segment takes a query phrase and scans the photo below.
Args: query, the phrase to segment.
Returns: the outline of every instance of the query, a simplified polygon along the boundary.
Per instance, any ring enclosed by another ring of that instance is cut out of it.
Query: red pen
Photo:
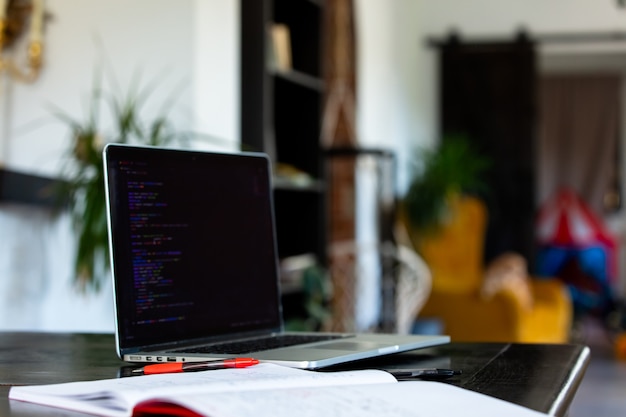
[[[144,366],[143,368],[134,369],[132,373],[148,375],[153,374],[174,373],[200,371],[233,368],[243,368],[255,365],[259,363],[259,360],[251,358],[233,358],[231,359],[196,362],[180,362],[162,363]]]

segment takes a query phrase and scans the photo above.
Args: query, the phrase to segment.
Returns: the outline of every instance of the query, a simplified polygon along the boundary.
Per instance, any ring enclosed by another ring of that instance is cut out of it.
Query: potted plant
[[[419,161],[422,169],[414,174],[403,202],[404,215],[411,230],[417,230],[422,234],[435,233],[438,228],[449,214],[449,203],[451,198],[457,198],[461,193],[485,191],[486,187],[481,177],[490,165],[489,160],[474,149],[466,137],[458,135],[444,138],[435,149],[422,149],[419,155]]]
[[[173,131],[165,112],[146,122],[140,113],[152,90],[146,87],[142,90],[130,89],[128,93],[117,96],[108,93],[101,88],[98,76],[90,97],[89,109],[86,120],[78,120],[55,108],[54,114],[69,127],[71,143],[58,193],[63,205],[69,208],[77,236],[77,242],[74,267],[76,284],[82,290],[92,289],[97,291],[102,277],[109,267],[108,242],[105,201],[104,178],[102,151],[105,144],[111,142],[159,146],[170,142],[175,138],[179,141],[183,136]],[[103,105],[107,107],[112,119],[112,125],[106,129],[100,125],[101,109]],[[164,108],[170,108],[172,103],[172,97],[165,102]]]

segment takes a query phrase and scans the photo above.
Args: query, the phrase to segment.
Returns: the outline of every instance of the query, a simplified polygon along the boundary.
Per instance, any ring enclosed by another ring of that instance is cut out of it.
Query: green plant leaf
[[[404,198],[404,204],[407,217],[412,227],[424,233],[430,233],[437,230],[446,213],[447,207],[447,198],[454,193],[482,192],[486,191],[486,185],[481,177],[491,165],[489,159],[476,151],[471,145],[470,140],[460,134],[444,138],[436,149],[422,149],[417,157],[423,168],[421,172],[416,173],[411,180],[409,188]]]
[[[86,117],[84,121],[75,118],[57,107],[52,106],[52,110],[57,119],[68,126],[71,142],[71,146],[67,153],[68,161],[65,165],[64,176],[65,181],[58,187],[59,201],[68,204],[77,237],[77,244],[75,260],[75,282],[81,290],[98,290],[100,286],[100,279],[109,268],[108,235],[106,216],[102,149],[107,142],[128,143],[130,142],[143,145],[160,146],[178,137],[164,113],[146,122],[140,113],[157,84],[141,89],[137,77],[126,93],[109,94],[101,86],[101,74],[97,71],[92,89]],[[105,129],[100,125],[100,114],[104,104],[113,118],[112,126]],[[172,96],[168,96],[167,102],[173,102]]]

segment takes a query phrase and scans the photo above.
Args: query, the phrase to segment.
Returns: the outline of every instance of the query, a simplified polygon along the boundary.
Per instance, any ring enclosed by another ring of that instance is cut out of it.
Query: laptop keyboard
[[[310,335],[300,335],[286,334],[251,340],[222,343],[213,345],[193,347],[173,351],[170,353],[192,353],[215,354],[240,354],[256,352],[260,351],[309,343],[336,339],[346,337],[346,335],[334,335],[330,334]]]

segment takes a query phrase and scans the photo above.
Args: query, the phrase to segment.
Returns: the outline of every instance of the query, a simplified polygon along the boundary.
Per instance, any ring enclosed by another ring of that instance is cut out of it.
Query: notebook
[[[313,369],[350,361],[441,344],[450,342],[446,335],[406,335],[285,332],[283,325],[276,237],[274,221],[271,167],[267,156],[259,153],[225,153],[110,144],[103,150],[107,209],[116,319],[116,344],[119,357],[128,362],[196,361],[248,355],[260,360],[303,369]]]

